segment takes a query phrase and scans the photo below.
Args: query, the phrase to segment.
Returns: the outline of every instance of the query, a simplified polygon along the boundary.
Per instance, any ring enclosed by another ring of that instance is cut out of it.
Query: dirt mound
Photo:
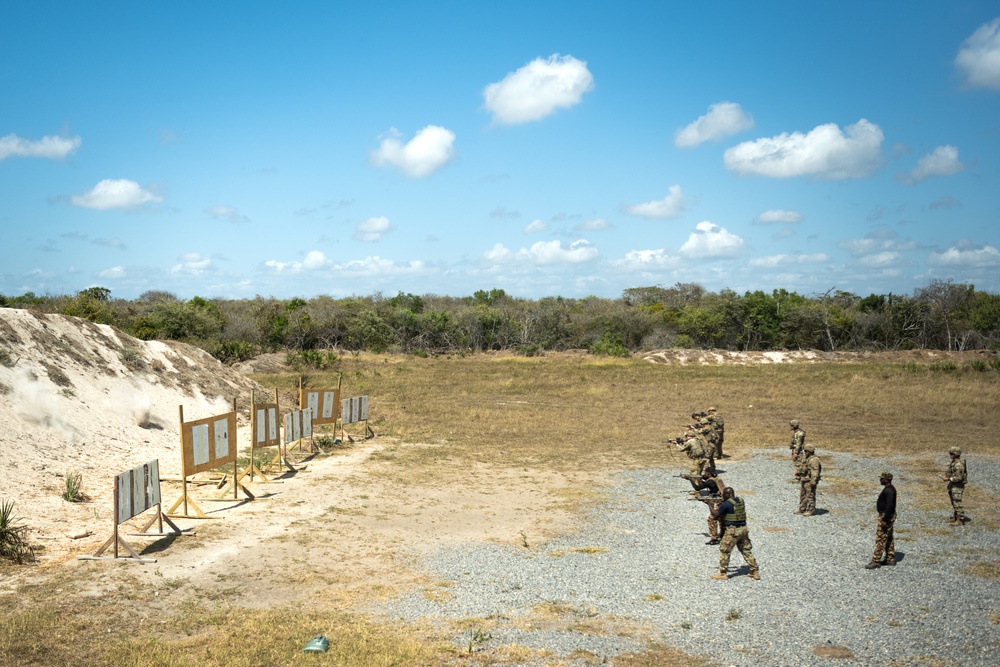
[[[155,458],[160,460],[161,477],[180,476],[179,405],[187,422],[228,411],[236,398],[240,427],[248,428],[247,405],[251,388],[264,389],[196,347],[181,343],[138,340],[113,328],[72,317],[0,308],[0,447],[0,499],[15,502],[17,515],[30,520],[34,538],[45,540],[46,551],[58,551],[67,534],[89,530],[101,534],[109,532],[113,476]],[[96,501],[82,505],[62,500],[66,472],[82,473],[83,491]]]

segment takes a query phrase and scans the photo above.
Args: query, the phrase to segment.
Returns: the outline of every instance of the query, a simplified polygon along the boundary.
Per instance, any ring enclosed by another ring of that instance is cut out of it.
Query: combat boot
[[[895,566],[896,564],[895,558],[886,558],[884,562],[881,564],[888,566]]]
[[[711,576],[712,579],[719,580],[728,580],[729,576],[726,572],[720,572]]]
[[[872,560],[872,561],[865,565],[865,569],[876,569],[880,567],[883,564],[878,561]]]
[[[760,580],[760,578],[758,570],[751,570],[748,576],[752,579],[756,580]]]

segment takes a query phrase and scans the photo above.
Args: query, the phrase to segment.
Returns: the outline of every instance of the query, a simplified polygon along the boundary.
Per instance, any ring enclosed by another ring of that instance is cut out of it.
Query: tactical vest
[[[724,515],[723,520],[726,525],[737,523],[746,523],[746,519],[745,504],[743,500],[735,496],[728,500],[732,504],[733,508],[732,512]]]

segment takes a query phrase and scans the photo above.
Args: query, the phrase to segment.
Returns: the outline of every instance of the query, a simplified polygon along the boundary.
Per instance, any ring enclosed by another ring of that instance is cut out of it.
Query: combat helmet
[[[894,479],[892,473],[886,471],[882,472],[879,479],[884,482],[890,482]]]
[[[956,446],[952,446],[949,450],[949,454],[959,455],[960,456],[962,452],[960,447]]]
[[[808,444],[803,447],[803,451],[813,453],[815,452],[815,448],[812,444]]]
[[[798,419],[793,419],[789,422],[792,427],[797,428],[801,425]]]

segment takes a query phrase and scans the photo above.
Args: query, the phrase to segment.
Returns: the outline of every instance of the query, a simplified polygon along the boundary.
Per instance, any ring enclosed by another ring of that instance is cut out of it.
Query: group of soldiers
[[[729,579],[728,567],[732,550],[737,548],[746,560],[751,579],[760,580],[759,571],[747,529],[745,504],[716,472],[715,460],[723,457],[724,421],[714,406],[704,412],[692,414],[692,422],[683,436],[669,441],[692,460],[690,474],[680,475],[692,484],[691,499],[704,502],[709,508],[708,522],[709,538],[705,543],[720,546],[720,570],[712,579]],[[822,474],[822,462],[816,454],[814,446],[805,442],[805,434],[798,419],[789,421],[792,433],[789,447],[795,476],[800,485],[799,507],[794,514],[812,516],[816,509],[816,490]],[[875,546],[871,562],[864,566],[868,569],[896,565],[893,528],[896,517],[896,490],[892,483],[893,475],[887,471],[880,474],[881,491],[876,503],[877,514]],[[967,468],[960,448],[952,447],[949,451],[951,462],[941,480],[947,483],[953,512],[948,524],[959,526],[967,522],[961,501],[967,478]]]
[[[712,575],[713,579],[725,580],[729,578],[728,569],[731,554],[734,548],[738,549],[749,566],[749,576],[756,581],[760,579],[758,566],[752,548],[747,526],[745,503],[731,488],[726,486],[716,470],[715,461],[726,456],[723,452],[724,434],[724,420],[715,407],[710,407],[705,412],[692,414],[692,421],[684,435],[670,441],[691,460],[691,472],[682,476],[692,484],[692,500],[704,502],[709,508],[708,524],[709,538],[705,544],[719,545],[720,551],[719,573]]]

